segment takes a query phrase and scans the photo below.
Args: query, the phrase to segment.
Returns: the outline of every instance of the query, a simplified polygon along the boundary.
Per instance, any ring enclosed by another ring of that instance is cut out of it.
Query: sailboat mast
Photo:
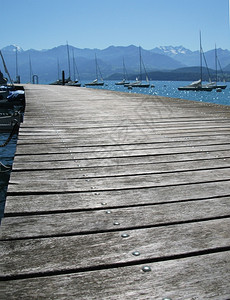
[[[201,37],[201,30],[200,33],[200,68],[201,82],[202,84],[202,52]]]
[[[95,60],[96,74],[96,79],[98,79],[98,68],[97,61],[96,52],[95,54]]]
[[[140,80],[142,80],[142,65],[141,52],[141,48],[139,45],[139,52],[140,66]]]
[[[16,80],[18,77],[18,58],[17,47],[15,47],[16,49]]]
[[[219,64],[219,70],[220,70],[222,74],[223,80],[225,82],[223,70],[222,70],[220,62],[217,56],[218,66]]]
[[[71,79],[70,65],[70,59],[69,50],[68,41],[67,43],[67,49],[68,63],[69,75],[69,79]]]
[[[57,57],[57,68],[58,80],[60,79],[60,74],[59,70],[60,68],[59,63],[59,59]]]
[[[74,50],[72,51],[73,55],[73,76],[74,76],[73,80],[77,79],[76,78],[75,73],[75,63]]]
[[[76,69],[77,77],[74,79],[78,79],[76,80],[80,81],[80,76],[77,66],[75,58],[75,55],[74,58],[74,73]]]
[[[0,54],[2,61],[6,74],[7,74],[12,85],[13,87],[14,85],[14,84],[11,78],[7,68],[6,65],[4,58],[0,49]]]
[[[215,45],[215,62],[216,76],[216,84],[218,82],[217,69],[217,54],[216,43]]]
[[[123,58],[123,79],[127,80],[126,79],[125,67],[124,56]]]
[[[209,78],[210,83],[211,81],[211,77],[208,66],[207,61],[205,57],[205,55],[203,50],[202,48],[202,52],[204,60],[208,74]]]
[[[31,58],[29,54],[29,61],[30,75],[30,83],[32,83],[32,79],[33,75],[32,67]]]

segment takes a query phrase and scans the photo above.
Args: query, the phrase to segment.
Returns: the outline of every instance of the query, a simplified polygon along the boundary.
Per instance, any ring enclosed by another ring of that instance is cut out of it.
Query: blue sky
[[[103,49],[111,45],[120,46],[139,45],[146,49],[151,49],[157,46],[171,45],[177,46],[181,45],[192,50],[199,50],[199,31],[202,31],[202,42],[204,51],[213,49],[216,43],[218,47],[230,50],[229,1],[230,0],[19,0],[8,1],[0,0],[1,18],[1,28],[0,49],[11,44],[19,45],[25,50],[33,48],[38,50],[51,48],[68,43],[79,48],[96,48]]]

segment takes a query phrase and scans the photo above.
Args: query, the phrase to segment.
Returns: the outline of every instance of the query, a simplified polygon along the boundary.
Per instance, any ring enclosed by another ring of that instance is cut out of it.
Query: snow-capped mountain
[[[162,55],[166,55],[188,66],[194,66],[199,65],[199,51],[192,51],[182,46],[160,46],[151,50],[152,52],[157,53]]]
[[[180,54],[184,55],[188,55],[192,53],[194,53],[190,50],[185,48],[186,47],[180,46],[159,46],[161,47],[157,47],[151,50],[153,51],[153,52],[161,54],[165,54],[169,56],[174,57]]]
[[[183,64],[189,67],[198,66],[200,63],[200,53],[197,49],[197,51],[192,51],[182,46],[161,46],[155,48],[151,50],[153,53],[157,53],[162,55],[166,55]],[[228,50],[224,50],[220,48],[217,49],[218,58],[221,63],[222,68],[226,67],[230,62],[230,51]],[[204,53],[206,60],[208,63],[208,67],[211,68],[215,69],[215,48]]]
[[[8,46],[7,46],[3,48],[2,47],[2,51],[12,52],[16,52],[16,50],[19,52],[23,52],[24,51],[20,46],[16,45],[10,45]]]

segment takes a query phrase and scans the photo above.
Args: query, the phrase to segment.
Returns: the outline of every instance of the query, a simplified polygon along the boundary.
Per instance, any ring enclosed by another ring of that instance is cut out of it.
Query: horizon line
[[[89,47],[81,48],[68,44],[69,47],[73,47],[77,49],[84,50],[88,49],[89,50],[101,50],[99,51],[105,50],[111,47],[120,47],[125,48],[133,46],[137,48],[141,47],[133,44],[131,44],[126,46],[122,45],[111,45],[104,48],[87,48]],[[41,49],[29,48],[31,49],[22,49],[24,48],[20,46],[15,44],[9,44],[11,45],[7,45],[0,49],[0,50],[4,50],[2,49],[12,46],[20,48],[24,52],[32,50],[39,51],[46,51],[54,49],[59,47],[64,46],[66,47],[66,44],[62,44],[51,48]],[[177,46],[169,45],[165,45],[163,46],[155,46],[155,47],[150,49],[146,49],[141,46],[142,49],[148,51],[155,50],[153,49],[164,47],[171,47],[176,48],[183,47],[183,48],[192,52],[200,51],[198,50],[200,49],[194,50],[192,50],[182,45],[175,45]],[[204,51],[206,52],[210,51],[215,50],[215,47],[211,49]],[[230,51],[230,49],[224,49],[220,47],[216,49],[219,49],[226,50]],[[229,12],[230,10],[230,4],[229,6]],[[230,25],[230,20],[229,21],[229,27]],[[229,17],[230,18],[230,14]],[[230,3],[230,0],[229,1]]]

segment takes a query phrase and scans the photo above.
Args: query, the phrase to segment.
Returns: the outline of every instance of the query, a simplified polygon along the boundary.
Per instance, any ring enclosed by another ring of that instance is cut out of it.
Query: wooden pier
[[[119,299],[124,300],[157,299],[230,300],[230,107],[155,96],[113,92],[105,90],[59,86],[25,85],[26,103],[25,119],[20,129],[17,148],[7,196],[5,214],[0,230],[0,298],[9,300],[16,299]]]

